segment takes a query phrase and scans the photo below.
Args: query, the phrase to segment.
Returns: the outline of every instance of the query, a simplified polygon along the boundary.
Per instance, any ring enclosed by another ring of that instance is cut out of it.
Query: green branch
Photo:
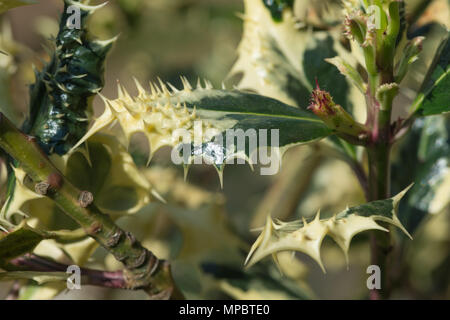
[[[144,289],[151,295],[158,297],[170,297],[173,292],[178,293],[172,279],[169,264],[164,261],[160,261],[155,255],[140,244],[131,233],[124,231],[117,226],[108,215],[102,213],[93,203],[92,194],[88,191],[82,191],[73,186],[51,162],[38,145],[33,137],[28,136],[19,131],[4,115],[0,113],[0,147],[17,160],[36,186],[48,197],[52,199],[62,210],[82,227],[87,235],[93,238],[125,266],[124,275],[127,289]],[[45,184],[46,188],[42,188]]]

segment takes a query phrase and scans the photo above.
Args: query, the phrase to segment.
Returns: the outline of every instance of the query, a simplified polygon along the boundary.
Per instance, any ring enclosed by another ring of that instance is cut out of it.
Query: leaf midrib
[[[203,110],[207,111],[218,112],[228,114],[250,115],[251,115],[263,117],[284,118],[289,119],[302,120],[320,123],[324,123],[319,119],[310,118],[302,117],[298,117],[286,115],[276,114],[255,113],[253,112],[241,112],[235,111],[231,112],[227,111],[212,110],[204,109],[200,109],[200,113]]]

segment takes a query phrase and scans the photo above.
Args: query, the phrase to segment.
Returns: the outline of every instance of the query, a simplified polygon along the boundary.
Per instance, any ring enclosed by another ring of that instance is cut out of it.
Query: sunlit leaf
[[[151,92],[147,93],[138,83],[139,95],[133,98],[119,86],[119,98],[115,100],[105,100],[106,108],[103,114],[95,121],[85,137],[78,142],[77,147],[95,133],[106,129],[113,121],[118,120],[128,142],[134,133],[141,132],[146,135],[152,154],[161,147],[168,146],[179,148],[183,145],[190,145],[190,154],[180,153],[184,157],[179,161],[186,165],[190,165],[196,157],[202,157],[206,162],[214,165],[221,176],[226,163],[235,158],[251,160],[258,150],[265,148],[271,149],[278,162],[286,150],[292,146],[321,139],[332,133],[319,118],[310,112],[289,106],[276,100],[263,96],[237,91],[215,90],[207,83],[205,88],[199,84],[195,90],[184,78],[184,89],[180,91],[175,88],[169,90],[163,82],[159,86],[151,85]],[[248,143],[243,149],[238,139],[229,140],[229,129],[234,129],[233,133],[254,136],[256,143]],[[264,132],[271,136],[260,137]],[[278,134],[279,139],[274,135]]]
[[[9,232],[3,235],[0,235],[0,266],[10,260],[14,258],[30,252],[45,238],[43,234],[37,230],[28,226],[24,220],[21,224]]]
[[[90,191],[94,196],[94,202],[105,212],[117,216],[134,213],[150,202],[152,198],[160,198],[151,185],[139,172],[130,155],[114,136],[98,134],[89,139],[87,149],[81,147],[69,155],[61,156],[54,154],[50,158],[60,171],[78,188]],[[16,178],[14,191],[0,212],[0,217],[8,221],[17,212],[23,216],[31,216],[48,219],[53,211],[60,215],[64,214],[56,208],[53,202],[44,196],[37,193],[25,184],[26,176],[25,172],[20,168],[12,168]],[[58,225],[57,228],[66,228],[72,225]],[[45,214],[41,211],[46,208]]]
[[[341,56],[350,64],[356,65],[355,58],[342,45],[338,40],[341,35],[340,30],[319,31],[300,26],[307,20],[299,20],[292,10],[285,8],[282,22],[274,22],[269,12],[261,1],[245,0],[244,33],[238,50],[239,56],[232,70],[230,75],[243,74],[238,86],[242,89],[249,89],[297,107],[306,108],[309,104],[310,93],[317,79],[321,87],[330,92],[336,102],[349,112],[354,112],[358,118],[365,115],[363,96],[333,65],[326,63],[325,59]],[[329,12],[330,1],[296,1],[295,6],[297,11],[314,12],[313,16],[320,12]],[[336,148],[348,155],[347,148],[343,146],[339,138],[335,138],[331,143]],[[303,19],[304,13],[299,13]]]
[[[319,212],[313,221],[307,222],[305,220],[289,222],[273,221],[269,215],[265,226],[249,252],[246,262],[247,267],[250,267],[265,257],[271,255],[276,261],[276,253],[286,251],[299,251],[308,255],[316,261],[325,273],[324,267],[322,263],[320,251],[322,242],[325,236],[330,235],[343,251],[348,263],[348,252],[351,240],[358,233],[368,230],[374,230],[389,231],[375,222],[380,221],[389,223],[396,226],[410,236],[397,217],[398,204],[409,188],[409,187],[397,195],[389,199],[375,201],[349,208],[328,219],[320,219]]]

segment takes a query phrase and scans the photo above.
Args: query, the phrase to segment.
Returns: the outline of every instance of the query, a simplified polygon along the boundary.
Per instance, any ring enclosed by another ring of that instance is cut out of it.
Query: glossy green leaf
[[[63,156],[86,132],[88,123],[88,108],[92,97],[103,88],[104,59],[115,39],[107,41],[92,41],[88,35],[87,22],[90,15],[104,5],[90,6],[76,2],[65,0],[63,12],[60,21],[59,31],[54,43],[55,48],[51,55],[51,61],[40,71],[35,71],[36,82],[30,87],[30,114],[24,126],[24,131],[36,137],[43,150],[48,154],[56,153]],[[69,6],[78,6],[80,10],[80,28],[72,28],[68,23],[72,15],[67,10]]]
[[[314,141],[326,137],[332,133],[319,118],[311,112],[292,107],[274,99],[254,94],[237,91],[216,90],[211,88],[207,82],[205,88],[199,84],[195,90],[184,78],[184,89],[180,91],[175,88],[169,90],[163,82],[159,86],[151,85],[151,93],[146,92],[138,83],[139,95],[133,98],[119,86],[119,98],[115,100],[105,100],[106,106],[105,112],[98,118],[85,136],[78,142],[77,147],[95,133],[108,127],[113,121],[118,120],[128,142],[135,132],[142,132],[147,136],[152,154],[164,145],[178,148],[191,144],[190,153],[185,154],[179,148],[183,164],[188,165],[197,157],[201,157],[209,163],[214,164],[221,174],[225,164],[236,158],[250,160],[257,150],[267,147],[278,154],[278,161],[289,147]],[[248,138],[256,143],[243,142]]]
[[[449,64],[450,60],[450,33],[448,33],[446,38],[442,42],[437,51],[431,66],[426,76],[419,94],[413,104],[411,108],[414,113],[421,116],[426,116],[448,112],[450,111],[450,68]]]
[[[295,0],[261,0],[270,12],[273,20],[278,22],[282,20],[282,16],[284,8],[290,8],[292,9],[294,1]]]
[[[405,197],[400,206],[400,211],[399,218],[403,222],[407,229],[413,232],[427,216],[430,213],[437,213],[447,206],[450,200],[447,180],[450,178],[450,120],[448,116],[436,115],[425,118],[416,120],[411,130],[406,138],[401,143],[394,159],[392,170],[392,187],[394,191],[399,191],[414,180],[415,184]]]

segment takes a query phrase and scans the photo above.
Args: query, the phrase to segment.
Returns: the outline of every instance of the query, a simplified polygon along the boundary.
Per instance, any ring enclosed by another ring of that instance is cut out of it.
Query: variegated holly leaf
[[[62,156],[54,154],[50,157],[52,161],[61,172],[78,188],[89,191],[93,194],[95,204],[105,212],[111,214],[115,218],[122,215],[134,213],[147,204],[154,198],[162,199],[149,182],[140,173],[131,156],[114,136],[98,134],[91,137],[88,142],[86,148],[81,147],[70,154]],[[23,216],[29,216],[43,218],[41,222],[45,224],[45,217],[49,218],[52,212],[61,217],[61,215],[54,203],[31,187],[26,175],[22,169],[13,167],[16,179],[13,191],[0,212],[0,218],[10,220],[13,214],[19,213]],[[60,221],[60,225],[53,226],[45,225],[50,228],[72,227],[73,223],[67,226]],[[47,208],[44,216],[42,212],[43,207]]]
[[[9,197],[6,200],[0,212],[0,218],[10,222],[12,215],[19,214],[24,217],[29,216],[21,210],[23,205],[24,204],[32,200],[43,198],[43,196],[28,188],[25,184],[25,180],[27,176],[23,169],[12,166],[12,174],[14,174],[15,178],[13,181],[14,185],[10,187],[13,188],[14,192],[10,193]]]
[[[94,196],[94,202],[103,212],[108,213],[116,217],[125,214],[130,214],[134,213],[150,202],[152,198],[162,199],[147,179],[144,178],[136,166],[131,156],[113,135],[98,134],[91,137],[87,144],[87,150],[77,149],[81,152],[76,152],[64,157],[67,160],[64,172],[67,178],[76,186],[82,190],[89,190]]]
[[[354,96],[350,92],[352,88],[343,76],[331,65],[324,63],[324,59],[331,58],[340,55],[344,57],[353,64],[352,57],[338,40],[341,35],[341,30],[335,29],[324,31],[314,31],[300,26],[304,21],[294,15],[294,11],[285,5],[283,20],[279,22],[274,22],[269,11],[260,0],[245,0],[244,33],[238,51],[240,56],[231,71],[231,75],[242,73],[243,76],[239,84],[239,88],[255,90],[259,93],[279,100],[288,104],[305,108],[308,104],[310,92],[316,79],[319,81],[320,85],[330,92],[337,102],[349,111],[354,103]],[[322,7],[326,7],[330,1],[323,1]],[[302,1],[294,5],[301,6],[306,1]]]
[[[294,18],[291,10],[285,10],[284,20],[280,24],[273,21],[270,13],[260,0],[245,0],[244,29],[242,39],[238,49],[239,56],[229,75],[242,73],[242,78],[238,87],[242,89],[250,89],[267,96],[277,99],[290,105],[299,105],[306,106],[303,102],[307,103],[310,89],[312,89],[301,70],[301,61],[296,61],[302,58],[305,45],[308,36],[307,32],[297,32],[294,28]],[[290,41],[289,46],[281,46],[287,37]],[[293,51],[284,53],[283,49]]]
[[[290,8],[292,9],[294,2],[294,0],[261,0],[266,7],[270,12],[273,20],[278,22],[282,20],[282,15],[285,8]]]
[[[175,147],[176,161],[187,166],[200,157],[207,162],[215,166],[221,177],[226,163],[233,162],[236,158],[247,161],[251,164],[256,163],[255,158],[262,161],[261,149],[270,149],[271,153],[270,157],[278,162],[285,151],[292,146],[317,140],[327,136],[332,133],[319,118],[310,112],[289,106],[279,101],[263,96],[237,91],[215,90],[206,82],[205,88],[199,83],[194,90],[184,77],[184,90],[179,90],[171,86],[170,90],[161,81],[160,86],[151,84],[151,92],[147,93],[138,82],[139,95],[133,98],[119,85],[119,97],[115,100],[104,99],[106,107],[104,113],[96,120],[85,136],[77,143],[76,147],[97,132],[107,129],[117,119],[128,142],[134,133],[141,132],[146,135],[151,150],[150,157],[155,151],[164,146]]]
[[[334,12],[326,9],[330,5],[337,5],[328,0],[314,1],[295,1],[293,10],[288,6],[283,7],[283,20],[278,22],[273,21],[271,14],[262,1],[258,0],[245,0],[244,30],[242,39],[238,50],[239,56],[229,75],[243,74],[238,86],[242,89],[249,89],[297,107],[305,109],[309,102],[310,93],[317,78],[321,87],[330,92],[336,102],[349,112],[353,112],[356,118],[362,121],[365,114],[364,104],[364,96],[333,65],[325,63],[325,59],[333,58],[338,55],[344,58],[348,66],[357,66],[356,59],[344,48],[339,40],[342,31],[338,28],[322,31],[318,31],[304,26],[310,24],[310,16],[319,17],[318,12]],[[330,145],[348,156],[352,157],[350,148],[339,138],[335,137]],[[313,24],[323,26],[328,23],[323,21]]]
[[[251,270],[243,270],[242,265],[248,245],[241,240],[227,220],[227,216],[222,206],[214,205],[207,205],[194,209],[184,209],[172,205],[164,206],[163,215],[169,217],[177,226],[181,234],[182,240],[177,256],[172,258],[173,275],[176,283],[190,299],[200,298],[206,294],[211,295],[211,291],[221,291],[234,298],[267,298],[271,295],[286,299],[305,299],[309,297],[303,285],[294,282],[292,278],[283,278],[271,264],[262,264]]]
[[[388,199],[375,201],[354,207],[349,208],[328,219],[320,219],[320,214],[318,213],[313,221],[307,222],[304,218],[303,221],[283,222],[278,220],[274,221],[268,215],[266,224],[261,233],[253,245],[246,260],[245,264],[249,267],[253,265],[270,254],[277,262],[277,253],[284,251],[300,251],[312,257],[320,266],[325,273],[320,254],[321,245],[323,240],[326,235],[331,236],[343,251],[348,264],[348,252],[351,240],[358,233],[368,230],[379,230],[388,232],[389,231],[375,222],[380,221],[389,223],[401,229],[407,236],[411,238],[408,232],[402,225],[397,217],[397,211],[399,203],[401,199],[410,187],[408,187],[400,193],[393,197]]]
[[[436,53],[433,61],[426,76],[421,89],[411,108],[414,113],[421,116],[426,116],[448,112],[450,112],[450,93],[449,89],[450,85],[450,68],[449,64],[450,60],[450,32],[448,32],[446,38],[443,40]]]
[[[0,0],[0,14],[1,14],[10,9],[21,6],[33,4],[37,3],[36,1],[30,0]]]
[[[446,208],[450,202],[449,192],[450,188],[450,120],[448,116],[436,115],[425,118],[417,119],[406,137],[399,146],[396,157],[394,158],[392,172],[392,189],[396,191],[400,190],[413,180],[415,184],[400,205],[400,213],[399,218],[412,233],[429,214],[437,214]]]
[[[4,265],[8,261],[14,258],[30,252],[43,240],[45,239],[45,235],[37,230],[27,225],[24,220],[22,223],[10,231],[2,235],[0,234],[0,266]]]

